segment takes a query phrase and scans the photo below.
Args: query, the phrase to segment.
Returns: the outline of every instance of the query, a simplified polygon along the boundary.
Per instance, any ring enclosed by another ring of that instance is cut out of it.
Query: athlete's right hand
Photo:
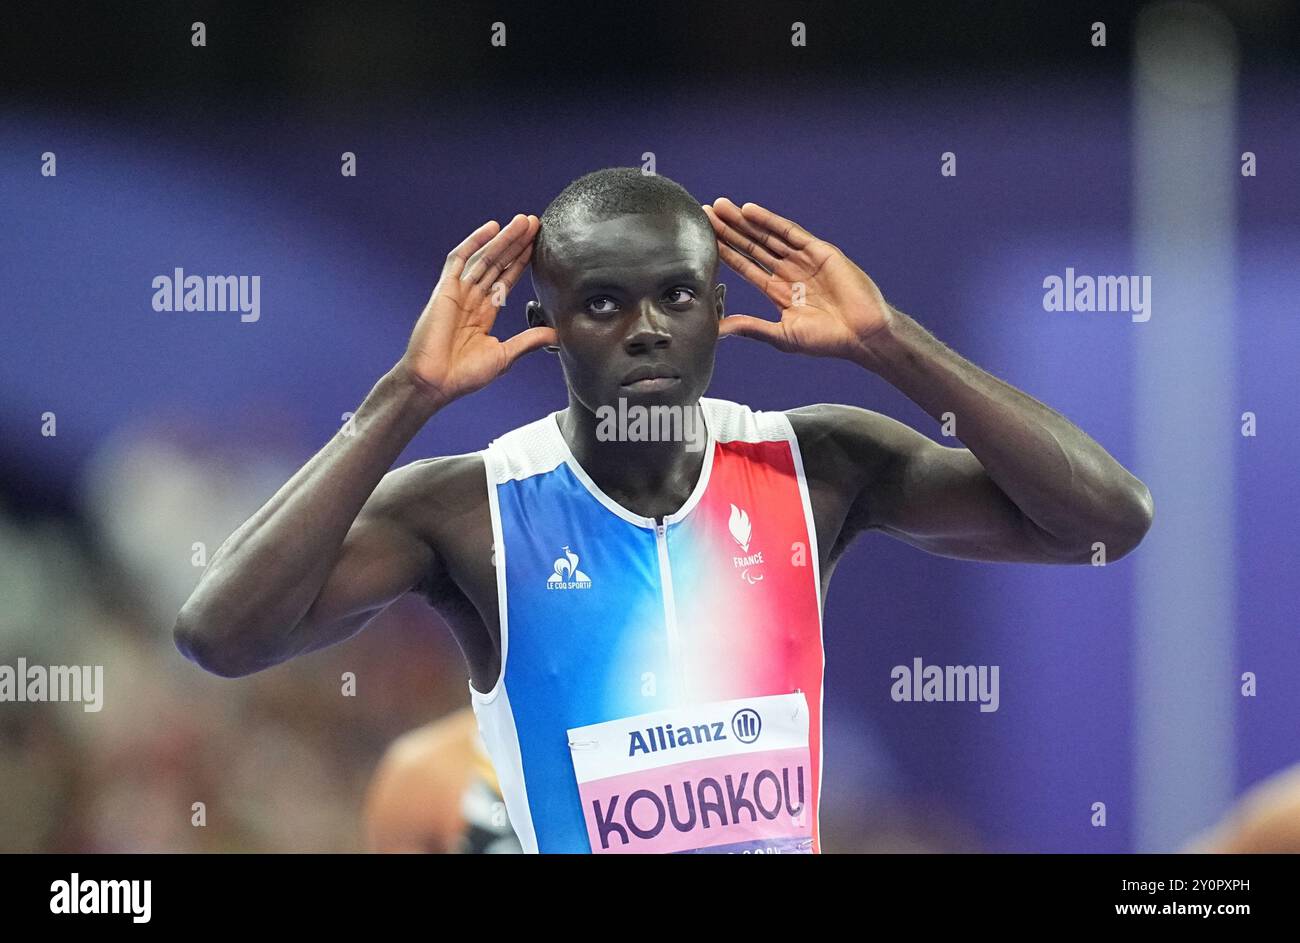
[[[531,327],[503,341],[490,334],[498,309],[528,264],[540,222],[537,216],[518,214],[501,230],[495,220],[481,225],[448,255],[440,279],[416,325],[399,367],[421,390],[441,405],[482,388],[508,369],[523,354],[558,342],[554,328]]]

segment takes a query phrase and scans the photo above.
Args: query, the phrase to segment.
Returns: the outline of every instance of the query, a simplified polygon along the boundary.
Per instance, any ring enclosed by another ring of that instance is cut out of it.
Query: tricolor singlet
[[[498,776],[510,820],[526,852],[715,852],[778,853],[818,851],[824,657],[817,538],[798,442],[786,415],[702,397],[704,456],[698,483],[681,509],[659,521],[630,512],[601,491],[573,457],[553,414],[502,435],[483,450],[491,509],[501,637],[502,673],[486,695],[469,686],[479,728]]]

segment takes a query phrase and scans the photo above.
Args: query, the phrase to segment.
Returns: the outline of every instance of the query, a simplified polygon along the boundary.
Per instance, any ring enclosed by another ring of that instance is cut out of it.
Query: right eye
[[[599,315],[606,315],[614,313],[618,310],[616,302],[608,296],[599,296],[587,302],[586,309],[588,313]],[[608,307],[598,307],[603,304],[608,305]]]

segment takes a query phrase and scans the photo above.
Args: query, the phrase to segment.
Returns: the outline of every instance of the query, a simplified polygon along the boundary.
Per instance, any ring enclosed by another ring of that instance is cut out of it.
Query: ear
[[[719,320],[723,319],[726,315],[725,303],[726,285],[720,282],[714,287],[714,305],[717,316]]]
[[[532,300],[526,303],[526,320],[529,327],[553,327],[540,302],[536,300]],[[558,352],[559,348],[553,345],[545,345],[543,349],[550,352]]]

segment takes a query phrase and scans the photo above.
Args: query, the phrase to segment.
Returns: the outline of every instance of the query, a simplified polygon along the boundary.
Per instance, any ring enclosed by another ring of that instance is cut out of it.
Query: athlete
[[[467,707],[401,736],[386,750],[367,790],[363,819],[366,845],[371,851],[393,853],[517,853],[522,850],[508,819],[496,776],[479,734],[473,711]]]
[[[418,592],[444,617],[465,655],[471,702],[515,830],[525,852],[818,852],[824,599],[835,565],[857,535],[874,529],[939,555],[989,561],[1076,564],[1117,560],[1139,545],[1154,509],[1146,486],[1065,417],[962,358],[885,300],[875,283],[839,249],[762,206],[719,199],[703,207],[678,183],[631,168],[607,168],[576,179],[538,216],[484,223],[451,252],[404,354],[358,407],[352,429],[341,431],[220,547],[177,619],[179,650],[203,668],[226,677],[246,675],[351,637],[403,593]],[[769,413],[707,396],[718,338],[733,334],[763,341],[784,352],[843,359],[886,379],[940,422],[947,415],[965,448],[942,446],[898,421],[854,405],[822,404]],[[422,460],[388,471],[413,436],[450,403],[487,386],[521,356],[544,347],[560,356],[568,406],[506,433],[478,452]],[[725,312],[720,260],[754,285],[780,310],[779,321]],[[500,306],[531,262],[535,299],[527,303],[528,328],[502,341],[490,333]]]

